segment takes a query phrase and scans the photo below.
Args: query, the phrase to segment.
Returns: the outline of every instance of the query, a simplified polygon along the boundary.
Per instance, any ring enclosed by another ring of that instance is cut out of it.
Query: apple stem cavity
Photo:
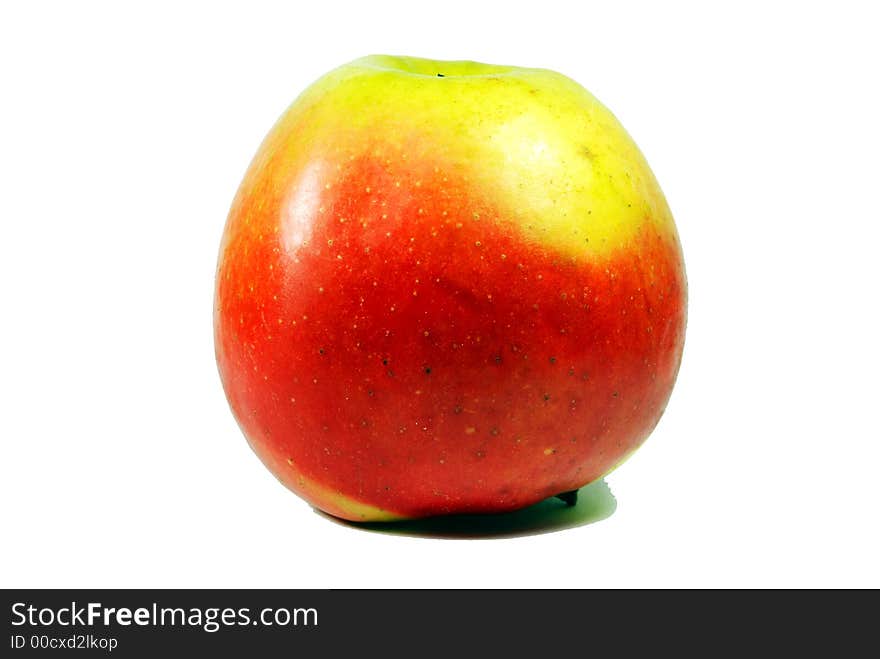
[[[578,496],[578,490],[572,490],[556,495],[556,497],[564,502],[568,507],[572,507],[576,505]]]

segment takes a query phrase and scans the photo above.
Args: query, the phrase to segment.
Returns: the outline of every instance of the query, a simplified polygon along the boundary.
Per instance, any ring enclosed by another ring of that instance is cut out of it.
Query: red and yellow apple
[[[614,116],[587,91],[567,77],[547,70],[373,55],[335,69],[308,88],[283,115],[261,145],[235,197],[224,232],[217,271],[214,328],[219,371],[232,411],[255,452],[282,483],[323,511],[349,520],[372,521],[513,510],[578,488],[609,473],[645,440],[665,409],[680,364],[685,330],[686,286],[681,250],[671,212],[644,157]]]

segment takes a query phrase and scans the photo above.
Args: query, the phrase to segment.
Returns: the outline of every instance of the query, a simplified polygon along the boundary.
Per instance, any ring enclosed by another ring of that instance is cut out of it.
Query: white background
[[[880,216],[876,22],[865,3],[648,3],[324,2],[312,3],[56,3],[4,3],[0,15],[0,405],[2,409],[0,587],[540,587],[879,586],[880,433],[878,429],[878,241]],[[213,276],[219,240],[232,196],[257,145],[276,118],[308,83],[347,60],[377,52],[554,68],[578,80],[611,108],[641,146],[667,195],[683,239],[690,287],[689,327],[683,367],[667,413],[645,447],[607,479],[619,505],[608,519],[555,532],[500,539],[442,539],[369,532],[330,522],[277,483],[249,449],[226,405],[214,362],[212,331]]]

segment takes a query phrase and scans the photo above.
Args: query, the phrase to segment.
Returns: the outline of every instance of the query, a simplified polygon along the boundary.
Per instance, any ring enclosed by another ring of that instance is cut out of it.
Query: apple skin
[[[494,513],[517,509],[595,481],[617,466],[641,444],[656,425],[668,401],[681,361],[686,318],[686,284],[682,254],[670,209],[642,154],[611,113],[577,83],[552,71],[372,55],[334,70],[309,87],[286,111],[261,145],[234,199],[223,236],[216,280],[214,327],[217,363],[230,407],[254,451],[283,484],[328,514],[355,521],[407,519],[454,513]]]

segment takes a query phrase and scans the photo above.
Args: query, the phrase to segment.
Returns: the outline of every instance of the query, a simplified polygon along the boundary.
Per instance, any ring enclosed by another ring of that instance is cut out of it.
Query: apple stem
[[[577,501],[578,494],[578,490],[571,490],[557,495],[555,496],[561,500],[569,507],[576,505]]]

